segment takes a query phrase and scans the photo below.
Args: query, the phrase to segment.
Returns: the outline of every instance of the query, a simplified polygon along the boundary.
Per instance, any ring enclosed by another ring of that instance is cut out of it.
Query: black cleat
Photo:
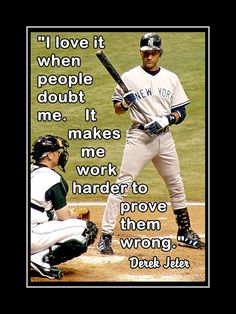
[[[102,234],[98,243],[98,251],[102,254],[113,255],[112,242],[112,235],[110,234]]]
[[[177,235],[177,241],[180,246],[184,246],[197,249],[204,249],[205,247],[205,243],[200,240],[200,238],[197,233],[190,229],[179,229]]]
[[[63,276],[63,271],[61,269],[54,267],[46,268],[37,264],[33,262],[31,262],[31,267],[38,273],[43,277],[50,279],[61,279]]]

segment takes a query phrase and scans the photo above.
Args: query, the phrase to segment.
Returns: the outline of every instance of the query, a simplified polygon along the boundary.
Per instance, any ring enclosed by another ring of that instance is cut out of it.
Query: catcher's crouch
[[[89,213],[85,213],[83,208],[82,214],[72,210],[67,206],[66,197],[68,190],[68,185],[62,176],[52,168],[57,166],[65,173],[65,166],[69,156],[67,149],[69,146],[66,140],[58,136],[48,135],[38,137],[33,145],[32,158],[35,162],[32,164],[31,171],[31,267],[42,276],[51,279],[62,277],[62,271],[54,266],[78,256],[86,252],[88,247],[94,242],[98,232],[96,225],[89,220]]]

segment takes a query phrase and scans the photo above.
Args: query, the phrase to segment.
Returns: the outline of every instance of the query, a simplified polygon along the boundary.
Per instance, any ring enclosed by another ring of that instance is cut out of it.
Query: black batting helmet
[[[47,156],[48,153],[54,151],[61,150],[61,153],[58,161],[58,165],[61,170],[65,172],[65,166],[69,157],[69,155],[66,149],[70,146],[69,145],[66,140],[61,137],[52,135],[45,135],[37,138],[35,142],[33,144],[33,149],[31,154],[33,159],[37,162]]]
[[[147,33],[141,37],[140,44],[140,51],[153,50],[157,50],[161,51],[162,54],[163,50],[161,47],[161,40],[160,36],[154,33]]]

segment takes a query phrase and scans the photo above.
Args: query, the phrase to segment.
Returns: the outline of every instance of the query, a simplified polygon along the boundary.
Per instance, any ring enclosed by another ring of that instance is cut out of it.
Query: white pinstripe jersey
[[[148,119],[152,120],[158,117],[162,117],[170,113],[172,109],[176,109],[179,107],[189,104],[190,102],[176,74],[161,67],[159,72],[154,76],[146,72],[141,66],[138,66],[124,73],[121,77],[128,89],[134,91],[136,99],[136,101],[145,113]],[[144,123],[146,122],[143,117],[136,109],[131,106],[130,109],[130,114],[131,120],[135,123]],[[124,93],[119,85],[117,85],[111,100],[115,101],[122,102]]]

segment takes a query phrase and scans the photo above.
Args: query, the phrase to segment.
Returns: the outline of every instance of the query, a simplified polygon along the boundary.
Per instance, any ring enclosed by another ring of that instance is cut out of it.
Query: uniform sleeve
[[[112,101],[115,102],[122,102],[123,100],[123,95],[124,93],[119,85],[117,83],[117,85],[112,96]]]
[[[51,201],[55,210],[62,208],[67,205],[66,197],[67,193],[67,189],[65,187],[65,180],[62,184],[62,182],[60,182],[54,185],[46,192],[45,197],[47,201]]]
[[[171,106],[171,110],[176,109],[176,108],[184,106],[190,103],[190,101],[185,92],[177,76],[176,75],[176,80],[174,89],[173,94],[172,102]]]

